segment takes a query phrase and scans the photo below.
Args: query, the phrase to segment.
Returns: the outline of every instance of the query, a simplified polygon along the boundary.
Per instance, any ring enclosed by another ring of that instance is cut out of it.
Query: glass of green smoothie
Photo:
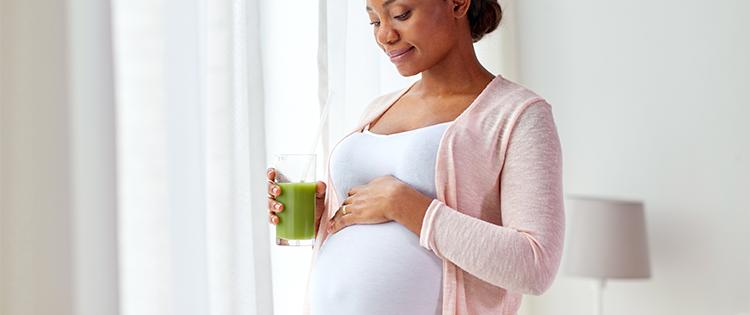
[[[276,244],[284,246],[313,246],[315,234],[314,218],[315,214],[316,175],[315,177],[316,159],[315,154],[281,154],[276,156],[275,168],[277,173],[275,180],[276,184],[281,187],[281,194],[275,199],[284,205],[283,211],[276,213],[279,218],[276,228]]]

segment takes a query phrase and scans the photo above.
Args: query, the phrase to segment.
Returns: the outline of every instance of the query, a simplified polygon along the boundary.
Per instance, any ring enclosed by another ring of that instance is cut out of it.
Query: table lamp
[[[564,274],[597,279],[596,288],[597,295],[595,309],[596,314],[603,315],[603,294],[608,279],[645,279],[650,277],[650,266],[643,203],[636,201],[625,201],[585,196],[568,196],[566,205],[568,238],[566,242]]]

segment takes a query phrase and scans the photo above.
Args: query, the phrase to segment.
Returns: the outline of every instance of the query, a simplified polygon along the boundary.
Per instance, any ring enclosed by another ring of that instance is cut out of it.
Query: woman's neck
[[[470,94],[477,94],[483,90],[486,86],[495,76],[481,65],[477,58],[472,44],[470,41],[468,46],[458,47],[451,52],[440,62],[431,68],[422,72],[422,77],[415,92],[419,93],[425,96],[446,97],[455,95]]]

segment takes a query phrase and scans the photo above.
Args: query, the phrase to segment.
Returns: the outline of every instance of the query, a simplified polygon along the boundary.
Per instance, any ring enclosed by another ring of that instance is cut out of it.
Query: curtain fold
[[[248,274],[246,283],[241,277],[236,284],[244,287],[254,285],[246,289],[235,291],[241,296],[245,294],[253,297],[250,303],[241,304],[254,308],[254,312],[240,308],[238,314],[275,314],[272,281],[270,249],[271,240],[267,218],[267,188],[266,175],[267,159],[266,131],[268,126],[265,110],[266,99],[264,91],[264,68],[265,62],[260,45],[261,41],[261,17],[260,13],[262,0],[235,0],[235,13],[245,15],[236,19],[236,42],[244,44],[235,46],[245,48],[235,50],[235,60],[245,58],[235,73],[242,76],[248,76],[246,80],[235,79],[235,85],[247,94],[249,106],[241,106],[244,102],[236,102],[237,117],[249,120],[247,124],[238,124],[246,128],[237,129],[236,134],[247,135],[249,139],[240,138],[240,142],[249,143],[249,147],[236,156],[235,161],[241,166],[249,166],[249,171],[239,172],[249,176],[241,180],[246,185],[239,185],[236,196],[245,196],[246,192],[250,191],[250,203],[248,207],[241,203],[238,210],[249,215],[247,219],[238,221],[239,227],[236,232],[240,242],[237,250],[240,256],[237,262],[242,266],[252,266],[252,269],[240,269]],[[247,5],[244,9],[236,8],[241,4]],[[250,225],[252,234],[245,233]]]
[[[219,1],[193,0],[130,1],[116,0],[114,4],[118,116],[119,229],[122,314],[126,315],[163,314],[272,314],[268,228],[265,213],[265,187],[262,181],[265,172],[264,127],[262,102],[257,19],[258,1],[223,0]]]

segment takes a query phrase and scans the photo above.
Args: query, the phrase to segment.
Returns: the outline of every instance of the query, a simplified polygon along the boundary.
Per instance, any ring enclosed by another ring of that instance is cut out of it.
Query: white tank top
[[[399,223],[391,221],[387,223],[349,226],[332,235],[322,244],[310,277],[311,311],[313,315],[378,315],[389,314],[428,315],[441,314],[442,278],[442,261],[430,251],[420,246],[418,236]],[[435,168],[438,146],[445,130],[451,122],[447,122],[389,135],[376,134],[366,130],[361,133],[354,133],[339,143],[331,154],[330,174],[340,201],[345,200],[350,187],[366,184],[378,176],[392,175],[427,196],[435,198]]]

